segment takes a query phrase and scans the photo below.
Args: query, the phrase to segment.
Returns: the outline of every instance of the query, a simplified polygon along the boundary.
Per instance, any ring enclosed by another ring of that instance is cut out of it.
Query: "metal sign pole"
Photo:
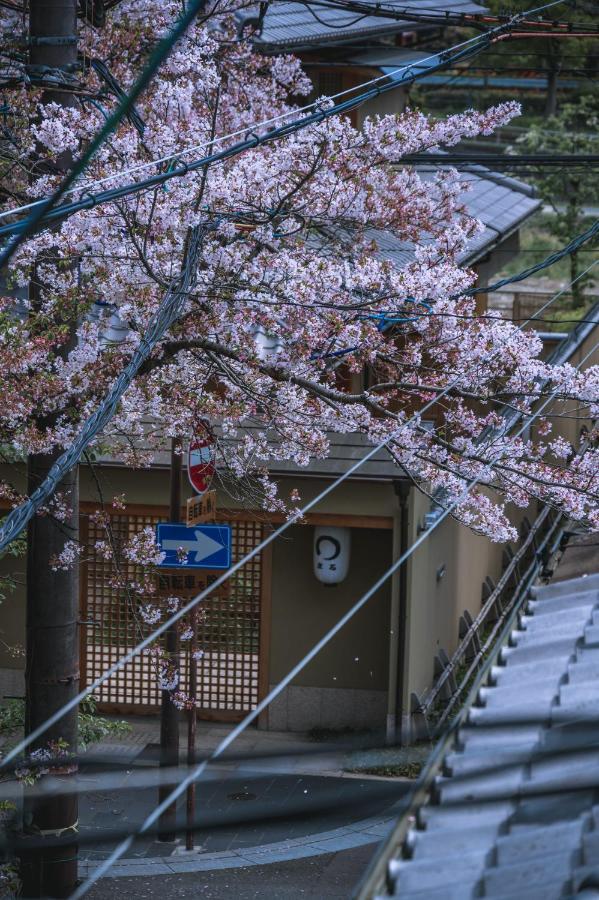
[[[197,661],[195,657],[197,646],[197,628],[198,618],[197,609],[192,612],[192,627],[193,633],[190,644],[189,657],[189,675],[188,694],[189,698],[188,721],[187,765],[192,768],[196,763],[196,738],[197,716],[196,702],[197,698]],[[196,785],[193,781],[187,789],[186,796],[186,850],[190,851],[194,849],[194,828],[196,804]]]

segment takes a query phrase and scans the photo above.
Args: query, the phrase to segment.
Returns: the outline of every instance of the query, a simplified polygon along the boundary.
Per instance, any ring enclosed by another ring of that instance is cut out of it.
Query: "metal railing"
[[[518,578],[520,564],[524,561],[531,549],[537,553],[536,541],[550,513],[549,507],[544,507],[531,527],[525,518],[523,525],[526,530],[523,542],[516,553],[508,556],[509,560],[497,585],[492,587],[492,581],[488,578],[483,584],[483,606],[473,621],[466,610],[460,620],[460,642],[451,658],[445,662],[438,657],[437,664],[441,670],[438,678],[430,690],[414,706],[413,712],[420,717],[428,718],[439,701],[446,700],[453,707],[460,690],[455,684],[455,674],[465,662],[470,663],[469,673],[474,672],[484,657],[484,650],[481,644],[481,631],[491,622],[503,621],[506,610],[510,610],[520,595],[522,583],[526,576]],[[515,578],[517,582],[512,595],[504,600],[504,593],[513,583]],[[441,718],[445,722],[447,709]]]

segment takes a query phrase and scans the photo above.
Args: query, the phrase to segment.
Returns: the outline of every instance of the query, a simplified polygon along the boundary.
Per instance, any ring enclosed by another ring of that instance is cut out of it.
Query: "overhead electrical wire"
[[[0,551],[16,537],[39,508],[50,496],[65,473],[77,463],[86,447],[110,420],[122,395],[130,384],[156,343],[175,320],[182,305],[182,298],[187,288],[175,287],[169,291],[150,327],[130,361],[96,412],[87,420],[78,436],[69,449],[65,451],[53,465],[44,481],[24,503],[12,510],[0,527]],[[572,241],[566,248],[553,254],[543,263],[536,264],[518,275],[503,280],[487,290],[495,290],[502,286],[525,278],[558,260],[574,247],[578,246],[599,230],[599,220],[592,228]],[[354,352],[355,347],[327,354],[332,357]],[[189,285],[191,274],[188,268],[181,284]],[[483,289],[471,289],[469,293],[476,293]],[[198,253],[199,245],[195,246],[194,256]],[[389,323],[381,322],[385,327]],[[330,112],[339,108],[335,107]]]
[[[194,783],[199,779],[209,764],[220,757],[236,739],[269,705],[368,602],[388,580],[412,555],[448,516],[461,505],[475,486],[481,482],[483,475],[469,481],[463,492],[445,508],[439,517],[426,532],[420,535],[412,544],[360,598],[288,673],[220,743],[207,760],[201,762],[162,800],[134,833],[128,835],[73,893],[72,900],[81,900],[89,891],[131,847],[137,837],[142,835],[156,824],[164,812]],[[548,405],[557,399],[560,389],[556,388],[533,414],[526,416],[524,422],[515,433],[516,437],[521,436]],[[575,368],[577,372],[599,347],[599,340],[585,355]],[[495,454],[495,459],[485,464],[486,472],[497,464],[501,455],[501,450]]]
[[[429,410],[460,384],[461,373],[383,440],[372,448],[299,510],[293,513],[289,518],[220,576],[208,587],[193,598],[156,628],[143,640],[130,650],[44,722],[25,737],[0,760],[0,771],[5,768],[67,713],[78,706],[80,702],[93,693],[115,674],[140,654],[173,625],[189,613],[211,593],[260,553],[291,526],[302,520],[304,516],[339,485],[345,481],[396,438],[408,426],[415,423]],[[545,302],[536,313],[520,324],[515,331],[521,331],[561,296],[593,266],[599,263],[598,259],[567,286]],[[479,360],[481,364],[492,359],[495,353],[491,353]]]
[[[336,115],[350,111],[368,100],[448,66],[457,60],[468,59],[487,49],[493,42],[509,35],[520,21],[532,13],[526,12],[513,17],[509,23],[437,53],[334,95],[328,100],[333,100],[367,87],[371,89],[331,107],[323,108],[316,102],[238,131],[203,143],[200,147],[221,143],[244,132],[247,138],[225,149],[193,161],[176,166],[146,179],[96,194],[91,193],[91,188],[112,178],[120,178],[129,173],[174,160],[198,148],[182,149],[176,153],[127,169],[86,185],[75,187],[74,183],[94,154],[101,142],[100,135],[111,132],[121,118],[131,110],[132,100],[126,110],[123,102],[113,114],[87,152],[51,197],[0,213],[4,217],[29,209],[34,210],[30,217],[0,228],[0,238],[10,236],[14,238],[0,257],[0,267],[5,264],[25,235],[33,233],[39,226],[52,224],[76,212],[164,184],[169,180],[233,157],[244,151],[286,136]],[[308,109],[316,109],[312,113],[259,135],[255,133],[257,129]],[[85,191],[87,195],[78,201],[53,208],[64,195]],[[437,59],[437,63],[426,67],[426,72],[410,71],[419,68],[423,63]],[[550,8],[567,0],[554,0],[539,9]],[[406,73],[401,79],[392,77],[402,72]],[[133,94],[133,101],[138,97],[140,91]]]
[[[419,153],[407,155],[401,158],[402,164],[417,164],[423,166],[437,167],[447,165],[454,167],[460,167],[464,165],[475,165],[495,169],[499,167],[515,168],[520,167],[537,167],[541,168],[552,167],[563,169],[577,167],[599,167],[599,155],[571,154],[517,154],[513,155],[481,152],[477,153],[462,153],[464,154],[452,153],[435,154],[429,153]]]
[[[119,103],[116,109],[91,141],[84,153],[77,161],[51,196],[44,198],[23,223],[21,228],[0,252],[0,271],[4,268],[14,253],[27,237],[33,234],[41,220],[58,202],[69,188],[85,170],[101,146],[118,125],[122,118],[132,113],[136,101],[148,86],[160,66],[168,56],[175,44],[187,30],[189,26],[207,4],[208,0],[190,0],[181,16],[166,37],[161,40],[151,54],[149,60],[139,77]]]
[[[52,724],[60,720],[67,711],[75,706],[105,680],[125,665],[169,627],[177,621],[205,597],[266,546],[294,522],[292,518],[268,537],[244,558],[216,580],[214,584],[199,595],[161,626],[145,641],[132,650],[91,686],[74,698],[45,723],[31,733],[4,758],[3,766],[21,752],[42,734]],[[0,549],[14,539],[35,512],[30,497],[26,503],[14,510],[6,519],[0,532],[1,536]],[[299,515],[304,514],[341,482],[345,480],[396,436],[394,431],[384,442],[374,447],[331,485],[304,507]],[[84,429],[93,432],[92,423],[99,431],[98,422],[111,419],[118,400],[118,393],[113,389],[95,414],[87,420]],[[56,478],[56,467],[67,464],[70,468],[77,462],[86,444],[80,440],[78,456],[72,445],[60,458],[51,470],[52,476],[45,480],[47,496],[52,492],[51,484]],[[404,428],[434,404],[459,383],[459,377],[408,420],[400,425],[399,430]],[[160,316],[168,318],[171,309],[165,310],[163,303],[151,328],[159,328]],[[556,0],[542,9],[557,5],[562,0]],[[174,289],[166,295],[172,300],[172,294],[178,292]],[[541,312],[549,305],[549,301],[537,312]],[[187,271],[181,279],[190,277]],[[17,517],[22,521],[16,528]],[[43,495],[43,484],[38,489]],[[87,435],[87,443],[93,438]],[[127,112],[123,108],[122,115]]]
[[[370,3],[359,0],[293,0],[293,2],[303,6],[322,24],[329,26],[329,22],[321,20],[314,12],[315,7],[353,13],[361,13],[359,20],[379,17],[402,22],[412,22],[443,27],[452,26],[462,26],[487,30],[489,25],[508,22],[511,14],[495,15],[484,13],[462,13],[444,10],[425,9],[421,11],[413,8],[402,9],[379,2]],[[530,29],[552,27],[573,36],[590,29],[594,33],[599,34],[599,29],[593,28],[592,23],[566,22],[540,18],[532,20],[528,17],[525,23]],[[538,11],[543,11],[543,6],[535,10],[526,11],[527,17]],[[347,27],[354,23],[346,23],[337,27]]]
[[[511,284],[520,282],[541,271],[550,267],[572,253],[578,251],[584,244],[599,234],[599,220],[596,220],[590,228],[576,237],[560,250],[555,251],[543,260],[514,275],[508,276],[489,285],[467,289],[460,293],[453,295],[447,299],[456,300],[465,296],[474,296],[481,293],[485,294],[497,291]],[[398,317],[392,313],[380,313],[373,317],[380,320],[379,330],[384,331],[396,323],[413,321],[434,314],[434,301],[430,298],[418,301],[421,306],[426,306],[427,311],[423,313],[410,310],[409,316]],[[361,345],[355,345],[351,347],[314,354],[313,358],[325,358],[338,359],[354,353],[360,349]],[[574,281],[583,276],[599,262],[595,261],[588,266]],[[357,317],[363,319],[374,318],[366,314]],[[412,297],[407,299],[414,302]],[[2,546],[0,542],[0,551]]]

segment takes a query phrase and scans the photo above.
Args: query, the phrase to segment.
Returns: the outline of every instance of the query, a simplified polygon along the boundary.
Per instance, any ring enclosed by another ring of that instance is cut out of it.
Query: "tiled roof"
[[[269,472],[276,476],[293,475],[294,478],[305,476],[312,478],[333,479],[345,473],[355,462],[364,457],[373,446],[362,434],[329,433],[330,451],[326,459],[312,458],[309,467],[300,467],[288,460],[256,460],[257,463],[268,463]],[[385,449],[380,449],[371,459],[362,465],[354,477],[355,480],[376,481],[392,481],[401,478],[403,474],[391,458]],[[221,447],[221,454],[231,452],[239,441],[256,429],[262,434],[263,428],[255,428],[250,421],[240,428],[238,437],[223,438],[221,430],[217,425],[215,432]],[[168,468],[170,464],[170,453],[165,450],[154,453],[153,466]],[[113,464],[118,458],[118,451],[101,457],[103,464]],[[220,474],[226,479],[226,467],[219,456],[217,462]],[[187,455],[186,450],[183,455],[183,466],[187,466]],[[273,434],[270,444],[274,447],[275,439]],[[152,427],[148,422],[148,430]]]
[[[443,776],[438,776],[429,803],[418,810],[417,825],[409,831],[402,858],[389,862],[389,895],[409,900],[467,900],[478,896],[502,900],[550,900],[576,896],[587,878],[599,889],[599,623],[599,574],[534,588],[526,615],[500,654],[500,664],[491,669],[491,685],[481,689],[457,736],[456,749],[445,756]],[[599,896],[597,891],[579,896]]]
[[[384,18],[376,16],[357,17],[355,12],[320,7],[317,11],[318,19],[313,16],[307,4],[291,2],[283,2],[270,5],[266,14],[261,35],[255,42],[257,47],[272,50],[287,50],[350,42],[354,40],[397,33],[403,30],[414,30],[418,28],[417,23]],[[416,12],[439,13],[440,21],[446,13],[479,13],[484,11],[484,7],[469,0],[420,0],[416,2],[408,0],[389,0],[388,6],[403,9],[413,8]],[[366,0],[374,5],[375,0]]]
[[[460,264],[472,264],[481,256],[489,251],[494,244],[504,239],[541,206],[541,201],[533,196],[533,189],[527,184],[491,171],[481,166],[475,166],[472,170],[461,174],[461,179],[468,184],[469,189],[462,198],[469,214],[481,221],[485,227],[483,231],[473,237],[459,259]],[[373,236],[383,257],[390,259],[400,268],[410,262],[414,255],[413,244],[396,239],[390,232],[373,232]],[[439,167],[418,167],[419,176],[425,181],[431,181]]]

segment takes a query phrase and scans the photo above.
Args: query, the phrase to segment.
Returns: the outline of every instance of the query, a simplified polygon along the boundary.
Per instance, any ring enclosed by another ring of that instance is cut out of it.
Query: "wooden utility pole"
[[[35,516],[29,524],[27,559],[26,695],[26,733],[30,733],[76,695],[79,689],[79,577],[77,560],[68,570],[52,569],[52,560],[61,553],[67,540],[78,540],[79,501],[78,472],[75,468],[57,487],[71,510],[67,520],[58,522],[50,515]],[[21,855],[21,873],[24,897],[64,898],[71,894],[77,882],[77,840],[78,803],[76,794],[46,798],[29,797],[25,792],[23,821],[24,832],[37,842],[61,836],[68,840],[57,847],[36,846]],[[29,0],[29,64],[37,74],[47,67],[69,71],[77,60],[77,0]],[[65,742],[69,752],[77,753],[77,710],[73,710],[40,737],[30,749],[48,748],[50,742]],[[27,467],[27,488],[29,495],[43,481],[58,454],[29,456]],[[77,102],[69,92],[52,91],[42,97],[42,102],[55,102],[70,105]],[[35,309],[39,288],[34,276],[31,286],[31,308]],[[63,348],[66,354],[73,348],[76,337],[71,327],[72,340]],[[67,168],[71,160],[59,161]]]
[[[160,766],[177,766],[179,762],[179,711],[172,701],[170,691],[162,690],[160,746]],[[180,438],[173,438],[171,446],[170,495],[170,522],[178,524],[181,520],[182,493],[181,488],[182,458],[182,443]],[[172,843],[176,837],[176,802],[163,813],[160,819],[159,840]],[[171,664],[180,670],[178,626],[175,622],[166,633],[166,653]],[[171,786],[160,786],[159,792],[160,803],[171,791]]]

